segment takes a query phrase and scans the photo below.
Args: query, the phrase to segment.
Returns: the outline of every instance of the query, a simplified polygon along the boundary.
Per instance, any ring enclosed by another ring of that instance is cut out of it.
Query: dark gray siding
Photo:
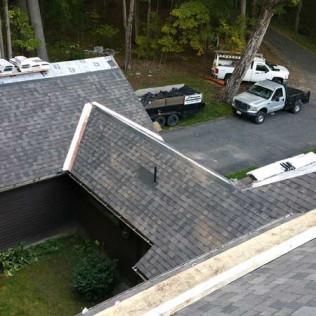
[[[140,280],[136,274],[132,272],[132,268],[148,249],[149,245],[143,239],[116,217],[103,205],[92,196],[86,190],[67,175],[44,181],[0,193],[0,250],[2,250],[20,243],[31,243],[53,235],[65,228],[74,223],[85,229],[91,238],[100,241],[107,254],[111,257],[117,259],[120,272],[133,282],[139,282]]]
[[[0,250],[21,242],[32,242],[50,235],[57,229],[73,220],[72,209],[69,198],[74,191],[69,178],[64,177],[56,178],[29,185],[12,190],[0,193]]]

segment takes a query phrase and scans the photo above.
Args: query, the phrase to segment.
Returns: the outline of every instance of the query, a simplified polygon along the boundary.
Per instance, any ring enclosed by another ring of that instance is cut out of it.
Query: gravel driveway
[[[305,106],[299,114],[295,115],[285,112],[278,112],[273,116],[269,116],[263,125],[256,125],[246,120],[232,117],[190,127],[180,128],[162,134],[166,142],[170,144],[178,150],[208,167],[223,173],[233,172],[251,166],[259,166],[294,155],[316,146],[316,75],[316,56],[293,42],[274,31],[270,30],[266,36],[267,42],[278,50],[282,56],[286,58],[289,64],[299,68],[304,75],[304,85],[312,90],[311,103]]]

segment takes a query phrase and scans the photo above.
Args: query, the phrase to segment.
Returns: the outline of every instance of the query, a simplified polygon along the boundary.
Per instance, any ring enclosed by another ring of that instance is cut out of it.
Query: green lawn
[[[222,88],[207,80],[206,77],[210,75],[210,69],[211,61],[196,57],[197,58],[188,58],[188,60],[183,60],[171,61],[161,65],[156,63],[147,63],[144,61],[135,61],[133,71],[126,73],[127,77],[135,90],[145,88],[184,83],[203,93],[205,105],[205,108],[196,114],[180,121],[178,126],[192,125],[193,124],[204,122],[217,118],[227,116],[231,114],[230,106],[219,101],[220,97],[219,96]]]
[[[74,315],[82,310],[86,306],[90,304],[79,298],[73,290],[71,283],[72,270],[74,266],[79,258],[79,254],[75,247],[80,246],[80,238],[69,237],[62,240],[62,244],[59,249],[40,258],[39,261],[26,266],[11,277],[0,276],[0,315],[13,316],[13,315],[20,316],[43,316],[56,315],[60,316],[67,315]]]
[[[242,169],[240,170],[235,172],[229,173],[225,175],[227,178],[232,179],[240,180],[246,177],[247,176],[247,172],[248,172],[257,168],[257,167],[252,166],[244,169]]]

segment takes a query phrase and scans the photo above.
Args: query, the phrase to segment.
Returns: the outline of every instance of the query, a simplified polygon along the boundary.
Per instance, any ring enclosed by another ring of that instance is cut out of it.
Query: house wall
[[[73,218],[70,202],[68,198],[72,191],[72,186],[70,180],[64,177],[60,177],[43,181],[0,193],[0,249],[4,249],[21,242],[33,242],[44,238],[56,233],[56,230],[69,223]]]
[[[80,200],[78,200],[78,204],[76,212],[76,217],[82,226],[88,233],[91,238],[101,242],[105,251],[110,257],[118,259],[119,270],[133,282],[141,281],[131,269],[136,263],[145,253],[149,249],[149,245],[139,236],[120,220],[107,210],[103,205],[82,189],[81,188]]]
[[[118,259],[118,264],[121,272],[133,282],[140,281],[131,268],[146,251],[149,247],[147,243],[130,229],[120,220],[114,216],[99,202],[93,197],[81,186],[68,176],[66,175],[52,179],[43,181],[0,193],[0,251],[21,242],[28,243],[34,242],[53,235],[68,227],[73,223],[84,228],[91,238],[101,241],[105,251],[110,257]]]

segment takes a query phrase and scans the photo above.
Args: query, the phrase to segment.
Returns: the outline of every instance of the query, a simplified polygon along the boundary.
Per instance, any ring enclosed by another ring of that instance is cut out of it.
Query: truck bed
[[[301,100],[304,103],[308,103],[309,101],[310,95],[310,91],[306,92],[303,91],[292,87],[285,86],[286,94],[286,106],[292,106],[297,100]]]

